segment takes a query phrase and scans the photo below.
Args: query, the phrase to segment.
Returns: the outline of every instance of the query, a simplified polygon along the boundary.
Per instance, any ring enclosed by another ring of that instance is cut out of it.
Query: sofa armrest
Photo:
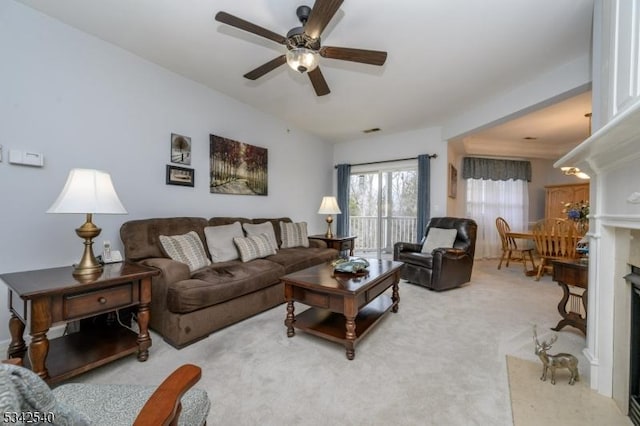
[[[162,334],[166,332],[169,325],[169,313],[167,300],[168,290],[171,284],[181,281],[190,279],[190,273],[188,265],[168,258],[161,258],[148,258],[140,261],[141,264],[159,269],[161,273],[152,278],[151,307],[151,312],[149,326]]]
[[[328,247],[325,241],[321,240],[313,239],[309,239],[309,247],[312,248],[326,248]]]
[[[160,270],[162,278],[167,284],[191,278],[190,277],[190,272],[187,264],[167,258],[149,258],[141,261],[140,263],[147,266],[154,267]]]

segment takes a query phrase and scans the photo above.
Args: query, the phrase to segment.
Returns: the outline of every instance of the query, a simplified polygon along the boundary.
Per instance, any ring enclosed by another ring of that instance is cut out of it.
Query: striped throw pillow
[[[254,259],[261,258],[271,255],[276,254],[276,251],[271,242],[269,236],[265,233],[257,235],[253,235],[246,237],[234,237],[233,240],[240,254],[242,262],[247,262]]]
[[[161,235],[159,237],[162,247],[167,255],[174,260],[187,264],[191,272],[211,264],[211,261],[207,258],[201,239],[195,231],[190,231],[189,233],[181,235],[167,236]]]
[[[307,222],[291,223],[280,221],[280,225],[282,241],[281,248],[309,247],[309,243],[307,231]]]

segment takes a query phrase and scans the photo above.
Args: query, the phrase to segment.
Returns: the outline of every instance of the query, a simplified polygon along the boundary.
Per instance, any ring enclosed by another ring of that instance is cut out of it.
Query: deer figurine
[[[567,353],[560,353],[553,355],[548,354],[547,352],[551,347],[553,343],[557,340],[557,335],[554,335],[548,343],[544,341],[540,343],[537,336],[536,326],[534,325],[533,330],[533,334],[535,345],[535,354],[539,357],[543,364],[543,370],[541,378],[542,381],[546,381],[547,375],[547,371],[550,370],[551,374],[551,383],[555,386],[555,370],[558,368],[567,368],[571,374],[569,385],[573,385],[579,378],[578,366],[578,361],[576,357]]]

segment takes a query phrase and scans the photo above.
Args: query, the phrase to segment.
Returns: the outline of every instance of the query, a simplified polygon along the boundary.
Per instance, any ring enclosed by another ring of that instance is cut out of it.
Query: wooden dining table
[[[522,239],[528,240],[535,241],[534,235],[533,232],[529,231],[523,232],[514,232],[510,231],[505,234],[507,238]],[[527,271],[525,274],[528,276],[534,276],[536,275],[536,271]],[[573,237],[579,240],[583,238],[584,237],[580,235],[576,235]]]
[[[507,238],[522,239],[534,240],[534,236],[532,232],[507,232],[506,235]]]

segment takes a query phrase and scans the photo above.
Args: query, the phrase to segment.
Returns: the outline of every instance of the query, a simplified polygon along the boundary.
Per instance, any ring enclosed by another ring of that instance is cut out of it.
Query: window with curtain
[[[528,229],[528,213],[529,209],[528,194],[528,182],[531,178],[531,170],[529,161],[498,160],[479,158],[465,158],[463,162],[463,177],[466,181],[466,216],[473,219],[478,223],[478,231],[476,243],[476,258],[498,258],[501,254],[501,244],[495,223],[496,217],[503,217],[514,231],[520,231]]]

